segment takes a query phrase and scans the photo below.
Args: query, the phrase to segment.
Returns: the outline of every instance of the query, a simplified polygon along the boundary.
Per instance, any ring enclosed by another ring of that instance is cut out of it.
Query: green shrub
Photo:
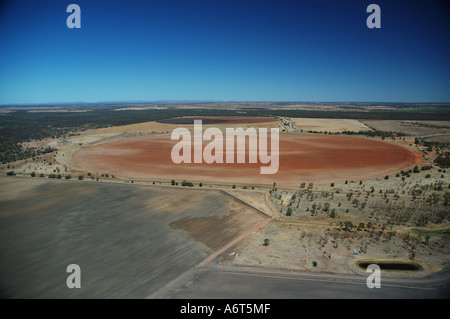
[[[332,209],[330,213],[330,218],[333,218],[333,220],[336,216],[335,209]]]
[[[291,216],[292,214],[292,208],[290,207],[288,207],[286,214],[286,216]]]
[[[193,187],[194,186],[192,182],[189,182],[185,180],[184,179],[181,185],[184,186]]]

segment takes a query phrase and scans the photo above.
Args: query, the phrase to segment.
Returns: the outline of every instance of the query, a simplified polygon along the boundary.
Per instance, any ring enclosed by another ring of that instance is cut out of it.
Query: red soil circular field
[[[228,116],[203,116],[199,117],[198,116],[194,117],[178,117],[166,119],[159,120],[155,121],[159,123],[172,124],[186,124],[184,125],[194,124],[194,120],[202,120],[202,125],[217,124],[242,124],[263,123],[278,122],[278,120],[274,118],[266,117],[262,117]]]
[[[391,174],[411,166],[420,161],[420,157],[405,148],[390,143],[355,137],[328,135],[302,134],[280,134],[279,150],[279,169],[276,174],[264,175],[260,173],[260,167],[269,165],[260,163],[249,164],[246,156],[246,163],[223,164],[191,163],[176,164],[172,162],[171,155],[172,147],[180,141],[172,141],[169,135],[154,137],[139,138],[96,145],[82,149],[73,156],[73,160],[76,165],[92,173],[113,175],[120,178],[147,180],[173,180],[180,181],[185,180],[194,182],[257,185],[271,185],[275,182],[281,186],[298,186],[303,182],[325,183],[349,181],[357,181]]]

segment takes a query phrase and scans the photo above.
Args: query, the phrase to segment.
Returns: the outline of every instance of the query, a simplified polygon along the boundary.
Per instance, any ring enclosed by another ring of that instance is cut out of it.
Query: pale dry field
[[[191,131],[194,127],[193,121],[198,118],[200,119],[205,117],[190,117],[192,121],[191,125],[187,123],[179,124],[166,123],[155,121],[112,127],[86,131],[86,134],[90,135],[105,134],[140,134],[163,133],[171,133],[175,129],[179,127],[187,128]],[[225,124],[218,123],[206,124],[202,124],[204,130],[211,127],[216,127],[223,130],[227,127],[233,128],[240,127],[246,129],[250,127],[261,128],[269,128],[278,127],[279,122],[275,119],[270,121],[266,121],[247,123],[242,121],[236,122],[238,123],[229,122]],[[215,117],[219,119],[224,117]]]
[[[357,120],[347,119],[337,119],[303,118],[291,118],[296,128],[301,129],[305,131],[329,132],[334,133],[345,131],[354,131],[354,132],[371,130],[369,127]]]
[[[450,121],[418,121],[396,120],[360,120],[365,124],[371,128],[377,130],[398,132],[429,141],[433,141],[446,143],[450,143]]]

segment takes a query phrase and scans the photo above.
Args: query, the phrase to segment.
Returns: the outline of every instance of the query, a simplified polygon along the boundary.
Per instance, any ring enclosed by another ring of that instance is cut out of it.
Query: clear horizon
[[[450,103],[450,40],[449,6],[443,1],[361,1],[357,0],[337,1],[254,1],[218,0],[119,1],[109,2],[90,0],[60,1],[42,0],[38,1],[17,0],[4,2],[0,10],[0,28],[5,31],[0,34],[0,105],[79,104],[112,103],[149,103],[166,101],[239,102],[370,103]],[[367,6],[375,2],[381,7],[381,29],[370,29],[366,26]],[[73,2],[81,7],[81,29],[68,29],[66,7]]]
[[[107,101],[85,102],[76,101],[70,102],[55,102],[33,103],[12,103],[0,104],[0,107],[6,107],[49,106],[65,106],[88,105],[119,105],[130,104],[130,105],[163,103],[168,104],[172,103],[177,104],[186,103],[190,104],[203,103],[221,103],[225,104],[240,103],[253,103],[257,104],[261,103],[287,103],[292,104],[296,103],[313,104],[346,104],[344,103],[353,104],[376,104],[387,105],[392,104],[433,105],[441,105],[450,106],[450,102],[421,101],[415,102],[391,101],[273,101],[269,100],[265,101],[259,101],[243,100],[239,101],[211,100],[156,100],[152,101]]]

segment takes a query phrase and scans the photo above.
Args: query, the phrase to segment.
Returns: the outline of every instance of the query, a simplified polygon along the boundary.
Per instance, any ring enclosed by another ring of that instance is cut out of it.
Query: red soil
[[[159,120],[155,121],[159,123],[174,124],[194,124],[194,120],[202,120],[202,125],[217,124],[242,124],[265,123],[278,122],[278,120],[274,118],[266,117],[262,117],[228,116],[197,116],[195,117],[179,117]]]
[[[411,166],[420,160],[417,155],[403,147],[389,143],[362,138],[343,136],[297,134],[280,134],[280,147],[279,168],[278,173],[271,175],[260,175],[260,167],[269,164],[237,164],[205,164],[174,164],[171,159],[171,149],[179,141],[171,141],[170,136],[149,137],[108,143],[85,148],[76,153],[73,158],[75,164],[93,173],[107,173],[119,177],[132,179],[155,180],[186,180],[194,182],[259,185],[272,185],[274,181],[281,186],[297,186],[302,182],[324,183],[350,181],[357,181],[391,174]]]

